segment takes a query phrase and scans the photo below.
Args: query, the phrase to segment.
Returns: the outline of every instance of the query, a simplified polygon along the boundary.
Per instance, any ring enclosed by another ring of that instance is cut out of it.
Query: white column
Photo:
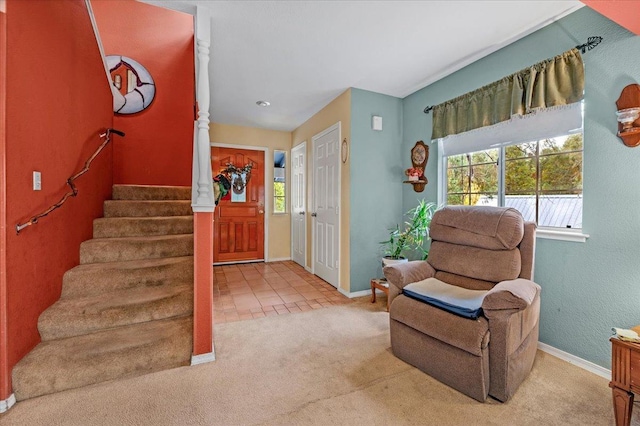
[[[211,31],[210,30],[211,16],[208,8],[197,7],[196,16],[196,33],[197,63],[196,99],[198,104],[198,115],[194,131],[194,151],[192,197],[192,207],[194,212],[212,212],[215,206],[210,156],[209,119],[210,95],[209,73],[208,69],[209,61]]]

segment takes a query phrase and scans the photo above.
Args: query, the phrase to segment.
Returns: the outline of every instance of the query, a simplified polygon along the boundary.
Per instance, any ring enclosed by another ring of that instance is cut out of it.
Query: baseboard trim
[[[366,290],[363,290],[355,292],[348,292],[340,288],[337,290],[342,294],[349,298],[355,298],[360,297],[369,296],[372,294],[370,289]],[[377,294],[383,294],[383,292],[379,290],[375,290]]]
[[[257,263],[266,261],[263,259],[254,259],[252,260],[231,261],[227,262],[215,262],[211,265],[215,266],[219,266],[232,265],[238,264]]]
[[[549,354],[585,370],[595,374],[608,380],[611,380],[611,370],[609,370],[596,364],[561,350],[546,344],[538,342],[538,349]]]
[[[270,258],[265,261],[267,263],[275,262],[286,261],[290,261],[291,259],[291,257],[284,257],[282,258]]]
[[[4,400],[0,400],[0,413],[3,413],[10,409],[16,402],[15,394],[12,393],[8,398]]]
[[[202,354],[196,355],[192,355],[191,360],[191,366],[212,362],[216,360],[214,351],[209,353]]]

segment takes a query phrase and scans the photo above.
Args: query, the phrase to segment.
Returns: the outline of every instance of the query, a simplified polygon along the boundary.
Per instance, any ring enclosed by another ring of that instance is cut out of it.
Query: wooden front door
[[[248,164],[252,165],[250,177],[244,188],[244,196],[240,190],[240,185],[233,185],[227,195],[221,199],[215,211],[214,220],[214,236],[213,259],[214,263],[222,263],[258,260],[264,260],[264,222],[265,200],[265,185],[264,178],[265,156],[264,151],[232,148],[212,147],[212,169],[214,177],[231,164],[240,169]]]

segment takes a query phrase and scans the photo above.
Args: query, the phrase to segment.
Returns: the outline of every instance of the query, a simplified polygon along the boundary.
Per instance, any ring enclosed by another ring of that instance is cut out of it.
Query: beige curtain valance
[[[582,100],[584,88],[584,67],[580,52],[575,48],[560,55],[529,67],[488,85],[433,107],[433,120],[432,139],[437,139],[510,120],[514,116],[524,116],[537,110],[568,105]]]

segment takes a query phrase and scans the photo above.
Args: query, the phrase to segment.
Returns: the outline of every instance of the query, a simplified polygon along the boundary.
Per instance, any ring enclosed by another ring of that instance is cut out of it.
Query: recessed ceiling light
[[[270,102],[262,100],[258,101],[257,100],[256,104],[261,107],[266,107],[270,106]]]

